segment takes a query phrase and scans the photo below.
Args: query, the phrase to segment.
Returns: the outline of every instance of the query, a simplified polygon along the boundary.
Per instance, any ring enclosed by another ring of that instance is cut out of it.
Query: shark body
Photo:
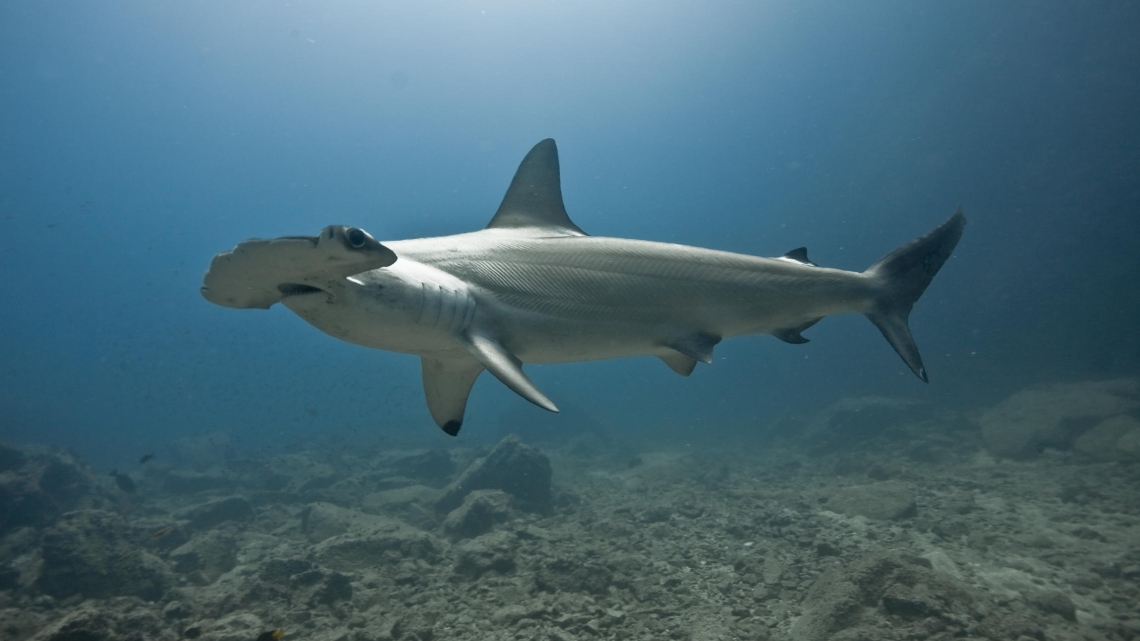
[[[552,412],[558,409],[523,373],[522,363],[555,363],[647,355],[658,356],[675,372],[688,377],[698,362],[711,363],[714,346],[727,337],[766,333],[790,343],[808,342],[800,333],[827,315],[851,312],[867,315],[917,376],[928,379],[907,323],[909,311],[954,249],[966,221],[960,210],[932,232],[896,250],[862,273],[826,268],[811,264],[803,247],[773,259],[667,243],[588,236],[570,220],[563,205],[556,145],[549,138],[535,146],[523,161],[491,223],[483,230],[457,235],[380,243],[360,229],[332,225],[316,236],[247,241],[213,259],[201,292],[211,303],[238,308],[268,308],[278,301],[326,334],[361,346],[420,355],[426,400],[434,420],[447,434],[456,435],[461,427],[468,395],[478,375],[486,369],[522,397]]]

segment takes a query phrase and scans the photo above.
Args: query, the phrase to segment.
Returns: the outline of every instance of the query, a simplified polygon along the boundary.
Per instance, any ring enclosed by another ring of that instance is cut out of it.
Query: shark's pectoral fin
[[[464,356],[456,358],[441,359],[424,356],[421,360],[423,385],[428,406],[433,418],[443,431],[452,436],[456,436],[462,425],[465,408],[470,391],[475,381],[484,368],[478,361],[473,358]]]
[[[665,345],[687,357],[703,363],[711,363],[713,359],[713,348],[721,341],[721,337],[701,332],[697,332],[682,337]]]
[[[542,408],[552,412],[559,412],[558,408],[534,385],[522,370],[520,360],[496,340],[477,332],[470,332],[459,339],[477,361],[510,389],[529,401]]]
[[[781,340],[791,344],[803,344],[809,342],[809,339],[803,337],[801,333],[820,321],[822,317],[811,320],[798,326],[785,328],[771,332],[772,335]]]
[[[676,373],[686,377],[692,373],[696,366],[697,361],[690,357],[677,352],[659,356],[663,362],[671,368]]]

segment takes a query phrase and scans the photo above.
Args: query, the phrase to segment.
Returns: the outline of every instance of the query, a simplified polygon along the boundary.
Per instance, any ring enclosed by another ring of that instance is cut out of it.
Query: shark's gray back
[[[572,235],[551,237],[504,230],[487,230],[470,234],[389,243],[398,255],[435,267],[465,281],[483,295],[515,310],[574,320],[669,324],[688,329],[718,330],[722,336],[760,331],[766,326],[782,327],[797,319],[814,318],[834,305],[850,310],[850,300],[866,297],[859,274],[810,266],[787,260],[757,257],[695,247],[646,241]]]

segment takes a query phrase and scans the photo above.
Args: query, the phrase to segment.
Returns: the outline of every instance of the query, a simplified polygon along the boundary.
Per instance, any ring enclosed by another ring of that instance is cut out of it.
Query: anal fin
[[[675,372],[680,375],[687,377],[692,373],[695,368],[697,361],[694,359],[678,352],[674,352],[666,355],[659,356],[659,358]]]
[[[534,385],[522,370],[520,360],[496,340],[477,332],[470,332],[461,338],[462,343],[477,361],[510,389],[529,401],[542,408],[552,412],[559,412],[558,408]]]
[[[423,385],[428,406],[434,420],[445,433],[456,437],[461,427],[469,394],[475,381],[484,368],[481,363],[469,356],[463,355],[459,357],[443,359],[424,356],[421,360]]]
[[[820,321],[821,317],[809,321],[798,326],[780,329],[770,333],[781,340],[791,344],[803,344],[810,341],[801,335],[801,333]]]

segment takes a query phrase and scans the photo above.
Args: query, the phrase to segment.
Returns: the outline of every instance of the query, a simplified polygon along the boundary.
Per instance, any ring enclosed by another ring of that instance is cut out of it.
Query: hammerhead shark
[[[956,247],[967,220],[960,209],[930,233],[900,247],[861,273],[812,264],[802,246],[774,259],[668,243],[590,236],[570,220],[563,203],[557,147],[551,138],[535,145],[522,161],[498,209],[485,229],[459,235],[380,242],[358,227],[328,226],[318,235],[249,240],[213,258],[200,292],[209,301],[225,307],[266,309],[279,302],[321,331],[352,344],[420,356],[427,405],[435,422],[450,436],[459,434],[468,397],[476,378],[485,370],[528,401],[555,413],[559,409],[524,373],[522,364],[584,361],[642,355],[657,356],[682,377],[691,374],[697,362],[711,363],[715,345],[727,337],[767,333],[793,345],[808,342],[801,333],[828,315],[850,312],[865,314],[920,380],[929,380],[908,325],[909,312]]]

